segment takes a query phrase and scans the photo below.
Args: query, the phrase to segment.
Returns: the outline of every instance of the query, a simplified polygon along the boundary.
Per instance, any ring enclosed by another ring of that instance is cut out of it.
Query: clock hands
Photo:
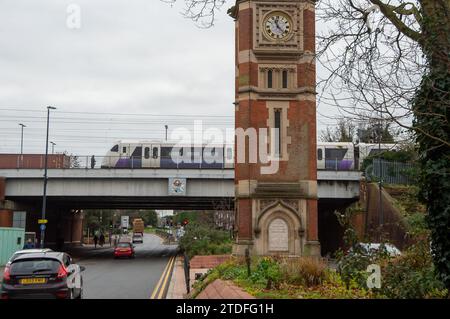
[[[284,31],[280,26],[279,22],[279,18],[276,18],[276,20],[274,20],[276,27],[281,33],[284,33],[285,29]]]
[[[289,21],[284,17],[273,15],[268,19],[266,23],[266,27],[268,31],[270,36],[273,38],[279,39],[285,37],[289,32]]]

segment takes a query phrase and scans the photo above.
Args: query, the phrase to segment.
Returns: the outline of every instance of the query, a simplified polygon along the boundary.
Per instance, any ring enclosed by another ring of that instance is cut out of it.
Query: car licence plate
[[[121,249],[118,251],[123,252],[127,252],[129,250],[125,249]]]
[[[25,279],[20,279],[20,284],[28,285],[29,284],[41,284],[46,283],[47,279],[45,278],[23,278]]]

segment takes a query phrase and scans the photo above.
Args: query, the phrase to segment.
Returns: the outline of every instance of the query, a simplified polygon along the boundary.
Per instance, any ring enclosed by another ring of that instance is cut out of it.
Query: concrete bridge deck
[[[176,209],[180,208],[213,209],[214,203],[226,199],[234,199],[234,169],[228,169],[61,169],[50,169],[48,173],[48,185],[47,192],[48,200],[60,206],[75,208],[135,208]],[[0,176],[6,179],[5,196],[6,200],[23,203],[40,201],[42,194],[44,170],[38,169],[0,169]],[[360,172],[354,171],[318,171],[318,199],[354,199],[359,197],[359,186]],[[186,191],[181,195],[174,195],[169,192],[169,182],[170,178],[182,178],[186,180]],[[0,203],[0,209],[11,209],[11,203],[3,202],[3,207]]]

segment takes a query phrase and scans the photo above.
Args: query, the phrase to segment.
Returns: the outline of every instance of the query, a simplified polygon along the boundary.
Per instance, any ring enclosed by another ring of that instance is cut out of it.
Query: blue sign
[[[46,229],[46,225],[45,224],[41,224],[40,227],[41,231],[44,231]]]

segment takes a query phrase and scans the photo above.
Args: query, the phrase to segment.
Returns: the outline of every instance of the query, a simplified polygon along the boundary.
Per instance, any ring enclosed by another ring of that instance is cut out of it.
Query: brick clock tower
[[[236,240],[233,251],[237,255],[243,255],[247,248],[252,255],[320,255],[320,245],[318,241],[316,149],[315,37],[315,12],[314,1],[272,0],[237,0],[235,5],[228,12],[235,19],[236,35],[236,104],[235,115],[236,137],[235,187],[236,203]],[[255,143],[258,148],[258,154],[253,154]],[[244,132],[244,138],[239,139],[239,131]],[[250,134],[256,132],[256,141]],[[259,155],[266,150],[267,157]]]

